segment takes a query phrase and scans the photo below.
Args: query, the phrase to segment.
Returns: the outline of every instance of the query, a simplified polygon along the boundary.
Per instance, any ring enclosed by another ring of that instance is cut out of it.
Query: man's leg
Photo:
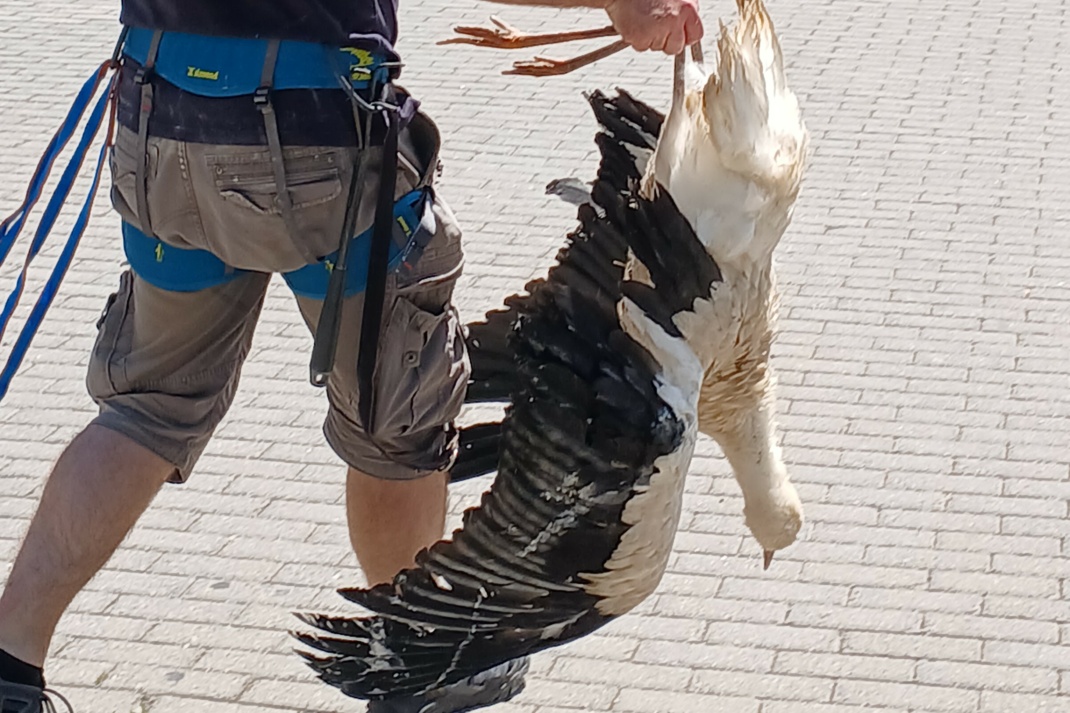
[[[445,525],[448,475],[440,472],[415,480],[384,480],[367,475],[354,468],[349,468],[347,478],[347,512],[351,544],[370,585],[391,581],[396,573],[413,565],[415,554],[441,539]]]
[[[221,285],[192,292],[174,292],[155,288],[129,272],[124,274],[100,321],[87,375],[88,391],[101,408],[98,417],[70,445],[56,463],[0,601],[0,650],[27,664],[38,666],[44,661],[54,629],[67,606],[92,576],[103,566],[167,479],[185,479],[232,401],[242,363],[248,351],[269,276],[249,273]],[[0,679],[33,685],[29,673],[0,655]],[[12,677],[10,668],[27,675]]]
[[[437,232],[416,264],[389,277],[383,326],[379,338],[374,397],[375,425],[372,434],[367,433],[359,415],[360,399],[357,370],[364,305],[364,293],[351,294],[343,303],[334,369],[326,388],[330,407],[324,428],[329,444],[342,459],[351,464],[347,474],[347,514],[351,543],[369,584],[388,582],[401,570],[413,565],[415,554],[442,538],[446,518],[448,474],[440,471],[455,446],[455,434],[450,425],[461,409],[469,371],[460,324],[450,302],[463,262],[461,235],[451,212],[437,199],[434,205]],[[297,302],[308,328],[315,335],[323,305],[322,300],[298,295]],[[402,165],[399,177],[399,191],[407,190],[414,179]]]
[[[359,392],[356,376],[364,296],[349,297],[343,305],[337,357],[327,389],[330,407],[324,430],[330,445],[350,466],[347,479],[347,512],[351,542],[370,585],[389,582],[397,572],[412,565],[416,554],[442,537],[446,514],[448,475],[441,470],[457,445],[451,424],[461,409],[470,370],[458,317],[450,303],[461,264],[460,233],[450,212],[438,202],[435,206],[438,232],[417,264],[393,276],[387,294],[388,309],[380,336],[375,385],[373,433],[364,429],[358,412]],[[522,691],[529,660],[523,658],[497,666],[471,678],[417,695],[407,695],[370,703],[367,713],[453,713],[473,710],[507,701]],[[318,322],[322,302],[299,297],[302,314],[313,332]]]
[[[369,584],[391,581],[396,573],[413,564],[416,553],[442,538],[446,516],[447,474],[436,471],[449,456],[450,432],[447,425],[460,407],[467,371],[461,339],[452,314],[426,315],[408,301],[404,307],[407,318],[400,323],[389,323],[384,327],[377,377],[377,419],[381,424],[372,440],[359,424],[356,364],[364,295],[356,295],[345,300],[335,369],[327,386],[330,407],[324,429],[329,443],[342,459],[358,465],[348,468],[346,483],[347,517],[351,543]],[[322,302],[298,297],[299,306],[311,329],[317,324]],[[406,365],[406,345],[420,347],[422,352],[409,359],[420,364]],[[455,343],[455,355],[447,354],[446,340]],[[415,332],[415,319],[427,333]]]
[[[74,439],[58,460],[45,487],[42,497],[0,599],[0,649],[25,662],[41,668],[57,623],[75,596],[106,562],[175,469],[172,465],[119,433],[92,424]]]

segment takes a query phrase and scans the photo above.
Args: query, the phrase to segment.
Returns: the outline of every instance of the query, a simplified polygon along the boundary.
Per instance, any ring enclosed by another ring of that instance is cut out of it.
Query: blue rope
[[[24,291],[28,269],[50,234],[104,120],[111,93],[111,82],[98,99],[75,150],[47,205],[14,288],[0,313],[0,339],[4,334]],[[75,251],[86,228],[110,142],[107,137],[99,151],[92,184],[66,243],[53,270],[15,344],[0,375],[0,401],[6,396],[10,383],[28,351],[70,265]],[[38,200],[55,160],[74,132],[105,74],[102,67],[83,87],[63,124],[52,139],[33,177],[24,202],[0,227],[0,267],[6,259],[33,206]]]
[[[63,123],[51,139],[33,176],[29,185],[23,202],[0,226],[0,267],[5,262],[24,225],[26,219],[39,199],[56,160],[66,146],[82,119],[83,115],[100,83],[101,77],[99,71],[86,81],[76,98]]]

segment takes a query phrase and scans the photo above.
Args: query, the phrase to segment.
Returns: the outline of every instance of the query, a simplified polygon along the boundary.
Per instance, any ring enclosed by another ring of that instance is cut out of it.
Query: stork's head
[[[764,492],[756,492],[747,497],[744,508],[745,524],[767,555],[766,567],[773,553],[789,546],[795,542],[803,523],[803,509],[801,500],[793,484],[786,477],[773,487]]]
[[[761,0],[737,0],[740,18],[732,28],[722,25],[715,55],[705,64],[678,59],[673,105],[663,129],[654,159],[648,167],[647,186],[657,183],[667,189],[721,267],[771,262],[772,252],[790,222],[803,170],[809,140],[796,97],[787,84],[780,45]]]

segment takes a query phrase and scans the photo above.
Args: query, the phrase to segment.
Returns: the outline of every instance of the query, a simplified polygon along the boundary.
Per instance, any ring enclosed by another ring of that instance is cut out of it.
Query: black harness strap
[[[363,162],[370,147],[372,119],[381,115],[385,126],[376,204],[374,215],[357,359],[358,413],[365,431],[374,443],[375,373],[386,298],[386,287],[389,269],[389,250],[394,228],[394,196],[396,188],[399,134],[403,119],[402,108],[392,103],[391,83],[387,82],[380,87],[372,80],[369,95],[374,99],[369,102],[358,95],[342,80],[353,102],[358,131],[363,138],[351,187],[338,259],[331,274],[327,293],[316,332],[311,363],[311,383],[317,386],[325,386],[333,367],[344,297],[348,249],[353,237],[353,224],[363,188]],[[365,118],[364,131],[360,131],[360,115]],[[381,100],[373,98],[381,92]]]
[[[399,123],[400,119],[397,112],[388,110],[382,113],[386,124],[386,133],[383,147],[379,189],[377,199],[370,250],[369,263],[358,355],[357,371],[359,392],[359,412],[366,433],[372,434],[374,430],[374,381],[379,341],[382,324],[389,259],[389,246],[392,239],[394,195],[396,187]],[[391,85],[387,84],[383,93],[388,92]]]
[[[277,118],[271,99],[275,72],[281,41],[276,38],[268,42],[259,87],[255,92],[253,98],[263,117],[267,141],[273,168],[278,207],[292,243],[307,263],[315,263],[318,259],[299,238],[300,234],[286,177],[286,171]]]
[[[151,81],[162,38],[164,32],[158,30],[153,34],[145,62],[135,74],[134,81],[140,88],[140,107],[138,123],[138,147],[137,151],[139,158],[135,173],[135,193],[140,229],[145,235],[153,236],[147,198],[148,151],[148,137],[149,121],[153,110],[154,92]]]
[[[346,205],[337,259],[330,274],[327,291],[315,333],[310,365],[310,380],[313,386],[326,387],[334,365],[347,277],[349,254],[364,187],[364,173],[373,115],[370,111],[361,112],[359,106],[354,101],[353,112],[358,139],[358,145]]]

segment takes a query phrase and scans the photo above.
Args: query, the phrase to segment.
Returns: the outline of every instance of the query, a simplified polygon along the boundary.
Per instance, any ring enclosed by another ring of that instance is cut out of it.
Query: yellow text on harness
[[[366,50],[352,47],[345,47],[341,50],[355,58],[356,63],[350,65],[349,69],[351,81],[360,81],[369,79],[371,75],[370,67],[374,64],[374,57],[372,53]]]
[[[219,71],[210,71],[191,66],[187,66],[187,77],[204,80],[214,81],[218,81],[219,77]]]

